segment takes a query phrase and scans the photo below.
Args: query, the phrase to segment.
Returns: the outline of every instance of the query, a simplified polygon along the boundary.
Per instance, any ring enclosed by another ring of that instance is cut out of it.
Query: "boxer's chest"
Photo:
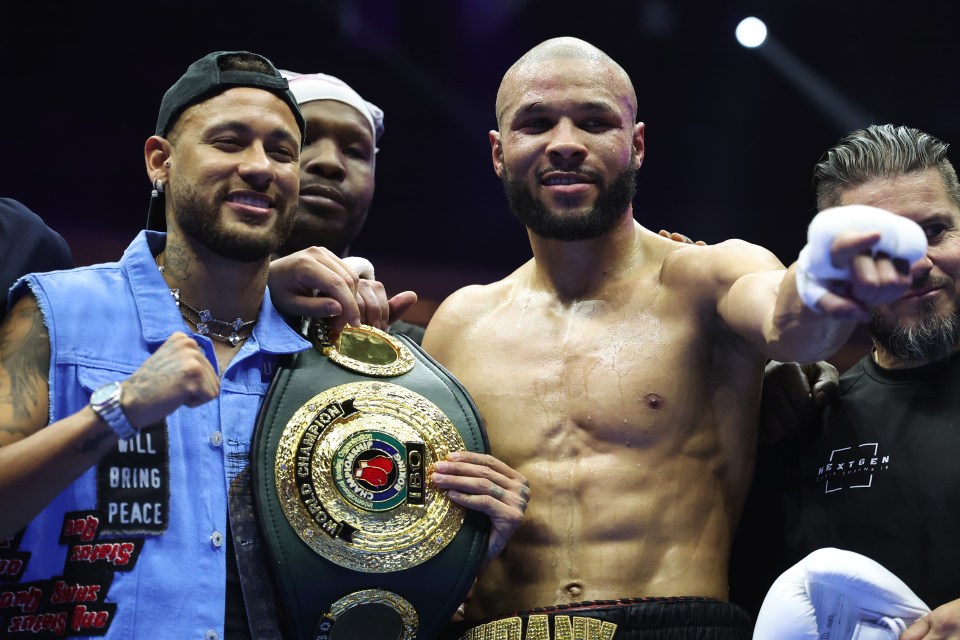
[[[694,313],[682,318],[651,305],[619,305],[595,300],[561,312],[549,309],[536,314],[537,320],[514,324],[486,323],[476,330],[488,333],[484,341],[492,349],[469,354],[477,362],[464,382],[479,406],[493,438],[528,439],[531,448],[551,442],[591,441],[636,442],[659,439],[673,426],[686,423],[700,401],[698,395],[703,386],[698,383],[705,361],[704,339]]]

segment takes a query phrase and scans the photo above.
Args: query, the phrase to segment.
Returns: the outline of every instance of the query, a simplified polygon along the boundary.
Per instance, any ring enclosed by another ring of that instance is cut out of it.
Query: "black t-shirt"
[[[931,608],[960,597],[960,355],[955,354],[949,360],[913,369],[884,371],[867,356],[841,377],[839,395],[825,412],[822,431],[798,448],[785,467],[784,486],[785,525],[788,563],[792,564],[819,547],[835,547],[858,552],[878,562],[900,578]]]

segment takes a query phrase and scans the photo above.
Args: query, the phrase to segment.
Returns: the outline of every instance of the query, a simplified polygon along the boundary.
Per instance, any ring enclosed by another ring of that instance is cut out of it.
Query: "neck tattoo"
[[[245,321],[238,317],[232,321],[221,320],[213,317],[209,309],[198,309],[181,299],[179,288],[170,288],[170,292],[184,320],[195,327],[197,333],[228,344],[235,347],[251,335],[257,319]],[[161,263],[162,251],[155,259],[159,272],[163,273],[165,267]]]

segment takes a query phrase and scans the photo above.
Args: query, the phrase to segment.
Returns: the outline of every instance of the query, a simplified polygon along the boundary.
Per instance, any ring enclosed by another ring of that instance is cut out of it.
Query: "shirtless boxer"
[[[897,229],[850,231],[841,212],[829,224],[833,237],[810,250],[800,277],[765,249],[736,239],[703,248],[676,242],[641,227],[633,218],[634,177],[644,155],[644,124],[636,121],[637,97],[627,72],[596,47],[574,38],[556,38],[534,47],[505,73],[495,104],[499,130],[489,132],[494,168],[503,181],[512,211],[526,225],[534,257],[501,282],[458,290],[440,306],[428,327],[423,346],[466,385],[484,416],[494,454],[529,479],[532,497],[523,523],[501,555],[481,574],[465,615],[474,627],[454,630],[453,637],[558,638],[634,638],[664,627],[716,628],[716,637],[749,638],[750,616],[727,601],[728,553],[753,471],[761,381],[766,358],[811,362],[833,354],[873,306],[900,296],[910,284],[908,263],[868,251]],[[834,284],[815,275],[826,260],[831,267],[853,267]],[[440,478],[457,463],[438,463]]]

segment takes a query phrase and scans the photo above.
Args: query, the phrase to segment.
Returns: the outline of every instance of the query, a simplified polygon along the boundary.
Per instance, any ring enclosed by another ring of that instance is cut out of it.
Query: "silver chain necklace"
[[[235,347],[241,342],[249,337],[257,320],[244,321],[239,317],[232,321],[227,321],[214,318],[208,309],[197,309],[181,299],[179,288],[170,288],[170,292],[184,320],[195,326],[197,333],[228,344]],[[164,266],[160,264],[160,256],[156,255],[156,261],[159,271],[163,274]],[[212,330],[211,324],[222,328],[223,333]],[[245,335],[239,335],[249,329],[251,331]],[[224,333],[230,329],[230,334]]]

